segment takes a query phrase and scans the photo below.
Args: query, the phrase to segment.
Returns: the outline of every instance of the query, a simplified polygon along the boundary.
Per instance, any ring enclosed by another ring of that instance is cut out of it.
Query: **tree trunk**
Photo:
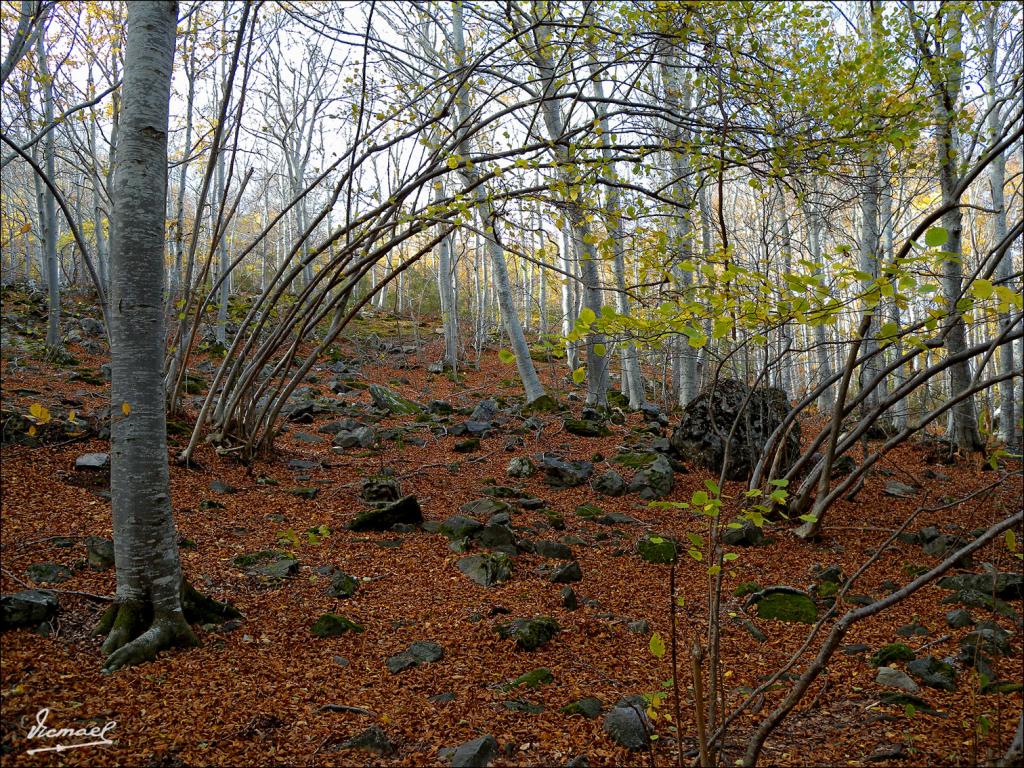
[[[46,346],[53,351],[61,346],[60,325],[60,280],[57,247],[57,228],[56,205],[54,194],[47,188],[43,189],[41,230],[45,256],[46,279],[49,299]],[[37,39],[37,50],[43,98],[43,119],[45,125],[51,125],[54,120],[52,75],[49,71],[45,31],[40,33]],[[43,140],[43,153],[46,173],[51,182],[56,183],[54,132],[50,131]]]
[[[111,250],[112,366],[111,485],[117,583],[116,603],[106,623],[111,624],[103,649],[108,655],[106,671],[149,659],[160,649],[177,644],[192,644],[197,641],[185,618],[182,603],[182,578],[170,497],[163,380],[164,344],[164,221],[167,191],[167,135],[169,95],[175,41],[177,2],[157,1],[129,3],[121,133],[116,151]]]

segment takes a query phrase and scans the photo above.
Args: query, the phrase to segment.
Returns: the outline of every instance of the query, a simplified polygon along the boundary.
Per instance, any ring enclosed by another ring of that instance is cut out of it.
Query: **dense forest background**
[[[512,599],[522,556],[566,561],[531,572],[545,587],[583,582],[605,595],[580,607],[630,627],[629,686],[594,681],[604,732],[621,751],[590,755],[598,765],[622,759],[756,764],[770,736],[786,742],[771,760],[811,762],[800,728],[782,725],[824,695],[848,631],[864,623],[875,684],[953,692],[970,669],[972,692],[1011,697],[996,710],[944,700],[968,734],[927,754],[944,763],[1018,759],[1024,724],[1010,666],[1020,660],[1020,561],[1024,329],[1024,20],[1018,3],[947,0],[872,2],[636,1],[67,2],[3,0],[0,22],[0,281],[3,290],[4,624],[56,628],[57,596],[73,630],[52,675],[95,644],[83,627],[96,624],[111,680],[207,652],[161,653],[198,642],[228,621],[259,626],[265,594],[305,573],[339,601],[376,582],[370,573],[340,591],[366,530],[445,534],[440,551],[412,535],[415,556],[393,552],[392,574],[426,561]],[[577,602],[562,589],[526,595],[497,633],[532,651],[550,641]],[[452,763],[567,761],[581,751],[557,726],[556,748],[520,735],[465,742]],[[735,689],[736,627],[763,643],[748,614],[788,623],[761,676]],[[312,632],[348,638],[426,598],[399,591],[379,594],[361,623],[328,610]],[[399,763],[426,759],[408,721],[396,747],[385,733],[390,715],[355,747]],[[88,568],[43,562],[89,582],[57,589],[62,571],[32,569],[58,538],[86,544]],[[993,618],[956,625],[932,593],[942,584]],[[45,497],[64,498],[68,463],[77,505],[101,503],[103,516],[74,521]],[[195,510],[225,509],[218,529],[196,528],[202,560],[188,552]],[[440,644],[417,639],[408,667],[434,664]],[[500,716],[539,716],[544,706],[517,698]],[[889,608],[900,617],[920,648],[892,639]],[[3,671],[7,698],[27,669],[22,657]],[[27,632],[3,638],[10,654],[31,654]],[[323,757],[291,742],[280,747],[297,763]],[[842,741],[830,758],[872,759]],[[12,748],[23,725],[4,722],[4,749]],[[481,616],[459,589],[451,610]],[[907,719],[934,703],[899,700]],[[258,748],[215,759],[272,759]],[[913,761],[915,746],[876,759]],[[776,558],[755,549],[772,533]],[[872,567],[872,589],[852,587]],[[371,709],[328,710],[358,719]],[[790,623],[813,625],[805,640]]]

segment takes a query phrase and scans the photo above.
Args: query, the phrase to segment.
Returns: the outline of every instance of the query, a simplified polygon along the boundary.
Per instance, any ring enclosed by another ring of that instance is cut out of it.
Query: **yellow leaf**
[[[122,404],[121,410],[125,416],[129,415],[131,411],[131,406],[127,401]]]
[[[27,434],[30,436],[34,436],[37,432],[36,427],[33,425],[29,427]]]
[[[71,410],[68,416],[68,421],[72,423],[74,423],[76,419],[76,412],[75,410]]]
[[[33,403],[30,407],[29,411],[30,415],[36,418],[40,418],[43,407],[37,403]]]

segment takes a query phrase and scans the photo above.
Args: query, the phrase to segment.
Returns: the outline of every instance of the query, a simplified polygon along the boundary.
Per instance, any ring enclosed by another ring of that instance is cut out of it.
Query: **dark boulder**
[[[790,411],[788,396],[781,389],[768,387],[751,388],[736,379],[720,379],[705,389],[684,408],[681,422],[671,437],[671,446],[674,452],[685,460],[691,460],[719,474],[728,449],[729,464],[726,478],[730,480],[745,480],[749,478],[771,435]],[[800,426],[793,422],[781,446],[782,454],[777,472],[784,472],[794,463],[800,452]]]

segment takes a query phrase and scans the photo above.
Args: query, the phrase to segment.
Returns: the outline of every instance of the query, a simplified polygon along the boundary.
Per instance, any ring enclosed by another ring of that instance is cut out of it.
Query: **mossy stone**
[[[814,624],[817,620],[817,608],[811,598],[803,592],[790,588],[775,587],[764,590],[752,596],[751,601],[756,604],[758,617],[762,619],[771,619],[788,622],[796,622],[808,624]]]
[[[871,656],[869,663],[873,667],[891,666],[894,662],[909,661],[913,660],[916,656],[913,650],[903,643],[895,642],[884,646]]]
[[[552,682],[554,678],[551,670],[545,667],[540,667],[523,674],[514,680],[509,685],[510,688],[514,688],[523,687],[532,689]]]
[[[636,544],[636,549],[641,558],[648,563],[659,564],[671,564],[677,560],[677,545],[671,538],[649,534],[642,537]]]
[[[330,637],[339,636],[350,631],[358,633],[362,633],[365,631],[363,627],[357,623],[343,616],[330,613],[326,613],[317,620],[311,627],[311,633],[318,637]]]

